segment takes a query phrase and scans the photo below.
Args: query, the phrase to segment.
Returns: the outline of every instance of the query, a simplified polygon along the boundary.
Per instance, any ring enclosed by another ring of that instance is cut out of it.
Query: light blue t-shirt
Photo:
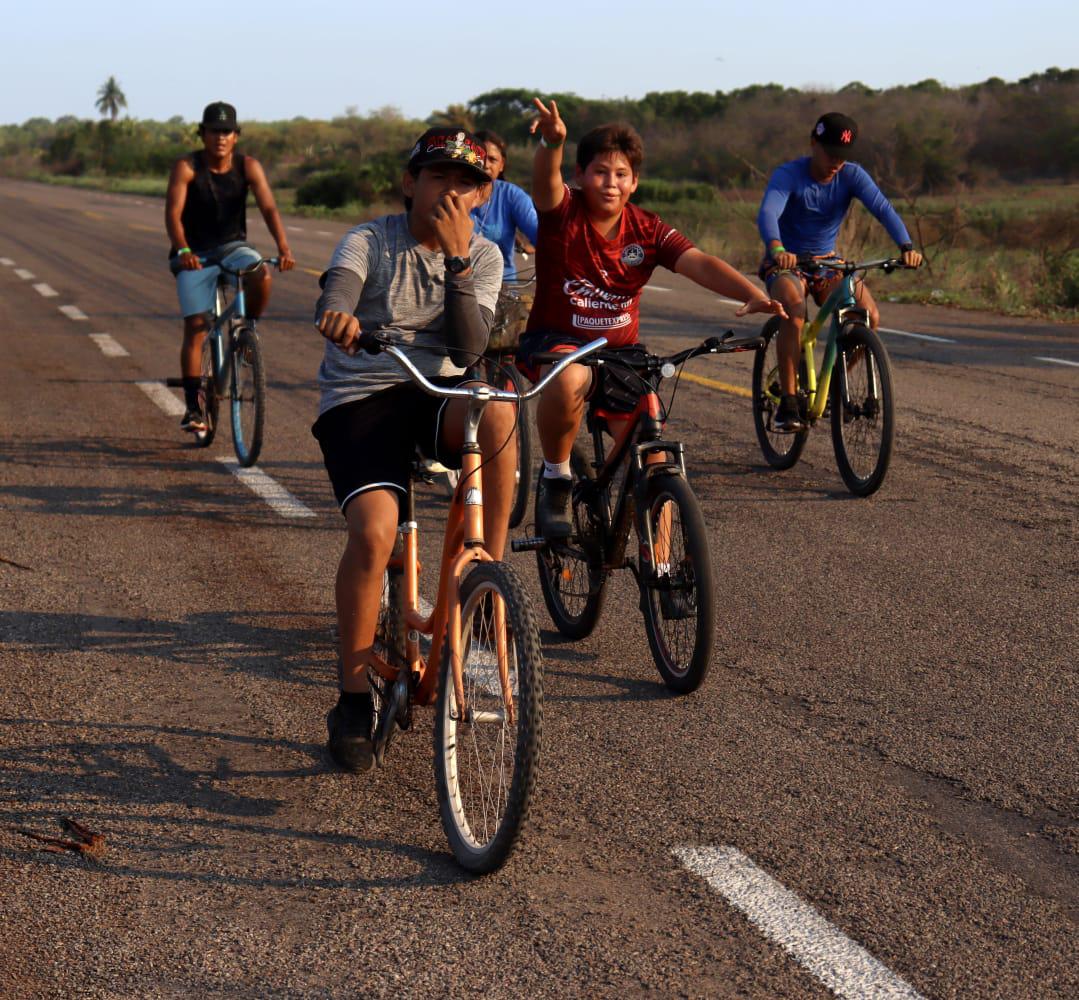
[[[766,254],[771,240],[779,240],[786,250],[799,256],[824,255],[834,251],[837,234],[852,200],[857,197],[883,226],[898,246],[911,242],[908,231],[890,203],[864,169],[856,163],[846,162],[830,183],[823,184],[814,180],[810,172],[811,157],[807,156],[789,162],[777,168],[772,175],[761,203],[757,219],[760,234],[765,243]]]
[[[514,257],[514,239],[519,229],[534,246],[537,236],[538,219],[535,207],[529,195],[517,185],[501,180],[494,180],[489,200],[471,212],[477,233],[496,244],[502,253],[504,263],[503,280],[516,277]]]

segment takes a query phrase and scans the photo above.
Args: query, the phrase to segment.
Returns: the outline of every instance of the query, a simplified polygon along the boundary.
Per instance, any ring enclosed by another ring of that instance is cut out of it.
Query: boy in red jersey
[[[527,367],[534,352],[573,348],[598,336],[606,336],[612,347],[637,343],[640,293],[659,264],[719,294],[745,303],[736,314],[763,313],[786,316],[782,304],[770,298],[724,261],[704,253],[657,216],[628,203],[637,187],[644,149],[638,133],[627,125],[603,125],[586,134],[577,145],[576,190],[565,185],[560,173],[567,130],[553,99],[548,109],[538,97],[534,100],[539,116],[531,125],[542,137],[534,159],[532,193],[540,221],[536,243],[536,298],[518,355]],[[548,540],[568,537],[572,532],[569,508],[571,486],[570,455],[592,386],[592,368],[575,364],[568,367],[542,394],[536,414],[545,465],[537,500],[537,531]]]

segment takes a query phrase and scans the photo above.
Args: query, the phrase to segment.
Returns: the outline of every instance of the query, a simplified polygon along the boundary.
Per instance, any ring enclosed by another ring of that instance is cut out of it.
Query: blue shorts
[[[177,272],[177,290],[182,316],[186,318],[211,312],[213,309],[218,278],[222,273],[221,268],[215,265],[204,265],[200,270],[181,270]],[[240,245],[228,251],[220,261],[225,266],[234,270],[239,270],[260,260],[261,256],[254,248],[246,245]],[[214,251],[199,254],[204,257],[215,257]],[[227,279],[234,283],[235,279],[226,274]]]

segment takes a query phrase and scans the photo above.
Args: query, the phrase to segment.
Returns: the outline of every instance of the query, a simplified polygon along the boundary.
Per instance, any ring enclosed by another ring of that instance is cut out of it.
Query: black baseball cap
[[[820,116],[813,129],[812,136],[833,155],[846,156],[855,146],[858,134],[858,127],[855,121],[850,117],[838,112],[830,112]]]
[[[409,156],[408,169],[415,174],[422,168],[442,163],[465,167],[477,181],[489,181],[490,177],[484,169],[487,157],[486,146],[475,134],[457,126],[439,126],[427,130],[415,143]]]
[[[235,107],[225,102],[219,101],[207,105],[204,110],[201,125],[205,128],[233,131],[238,131],[237,115]]]

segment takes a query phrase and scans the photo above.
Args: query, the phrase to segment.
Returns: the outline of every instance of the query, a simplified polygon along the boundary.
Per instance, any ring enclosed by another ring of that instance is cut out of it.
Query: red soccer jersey
[[[605,335],[612,347],[635,343],[639,334],[638,314],[640,294],[658,264],[673,270],[681,254],[693,247],[693,243],[654,214],[627,203],[614,239],[605,240],[589,221],[582,192],[565,187],[562,203],[552,211],[540,212],[536,249],[536,292],[526,331],[560,332],[585,341]]]

